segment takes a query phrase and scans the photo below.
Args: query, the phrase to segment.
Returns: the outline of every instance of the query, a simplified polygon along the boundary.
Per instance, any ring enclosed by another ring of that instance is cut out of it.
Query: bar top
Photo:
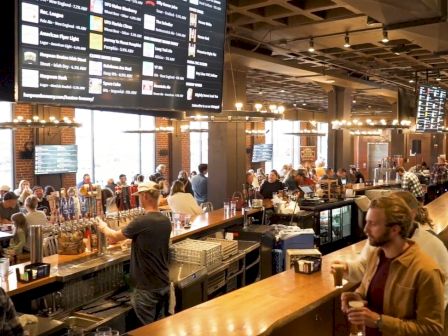
[[[75,276],[89,271],[93,271],[99,268],[103,268],[112,263],[129,259],[129,251],[121,252],[119,249],[106,256],[97,256],[96,252],[92,253],[84,253],[77,255],[54,255],[44,258],[43,262],[51,264],[50,276],[45,278],[28,283],[21,283],[17,281],[15,270],[17,267],[22,272],[25,265],[30,263],[20,264],[10,267],[10,273],[6,282],[1,280],[0,286],[11,296],[16,295],[38,287]],[[226,216],[222,208],[208,213],[197,216],[193,219],[190,229],[173,230],[171,236],[173,243],[204,232],[211,229],[218,229],[236,220],[243,218],[241,211],[237,211],[235,215],[231,216]],[[255,209],[248,213],[254,213],[261,210]]]
[[[335,289],[330,269],[332,261],[344,256],[346,260],[357,256],[366,242],[364,241],[358,243],[324,256],[321,271],[310,275],[296,274],[293,269],[278,274],[210,301],[201,304],[161,320],[127,333],[131,336],[161,335],[165,336],[190,335],[201,336],[222,335],[268,335],[277,327],[281,326],[298,317],[302,316],[330,298],[337,296],[351,286],[346,283],[343,289]]]
[[[438,232],[444,229],[448,224],[448,213],[447,209],[448,201],[448,193],[445,193],[440,196],[425,206],[428,210],[429,216],[433,221],[436,227],[436,231]]]

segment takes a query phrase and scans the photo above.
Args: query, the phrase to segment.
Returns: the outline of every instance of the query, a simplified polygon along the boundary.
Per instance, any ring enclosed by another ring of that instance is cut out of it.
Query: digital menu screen
[[[19,5],[19,18],[18,101],[48,103],[61,105],[150,110],[221,112],[226,0],[33,0],[20,0]]]
[[[77,145],[43,145],[35,147],[35,174],[38,175],[50,174],[69,173],[77,173]]]
[[[273,151],[273,145],[271,144],[255,144],[253,148],[252,162],[254,163],[257,162],[261,162],[272,161]]]
[[[425,85],[419,86],[416,126],[416,132],[440,132],[444,129],[445,119],[445,104],[447,96],[447,91],[441,87]]]

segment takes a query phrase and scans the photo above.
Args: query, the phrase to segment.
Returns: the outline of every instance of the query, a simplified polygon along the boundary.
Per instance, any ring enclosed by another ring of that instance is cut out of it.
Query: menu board
[[[77,145],[42,145],[35,147],[35,174],[37,175],[65,173],[77,173]]]
[[[252,162],[261,162],[272,161],[273,149],[273,145],[271,144],[255,144],[253,148],[253,151]]]
[[[419,86],[418,102],[416,124],[416,132],[440,132],[444,129],[445,119],[445,104],[447,96],[447,91],[440,87],[425,85]]]
[[[151,110],[221,112],[226,3],[224,0],[19,0],[19,47],[18,100],[25,102],[42,102],[62,105]]]

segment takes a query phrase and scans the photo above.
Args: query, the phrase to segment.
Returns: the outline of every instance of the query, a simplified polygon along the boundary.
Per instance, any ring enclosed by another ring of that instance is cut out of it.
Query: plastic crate
[[[170,256],[171,260],[176,261],[183,263],[187,263],[194,264],[207,267],[209,269],[219,266],[222,262],[221,248],[221,244],[213,242],[199,240],[187,239],[182,241],[175,244],[171,245],[170,250]]]
[[[215,242],[220,244],[221,246],[222,256],[222,260],[225,260],[229,258],[234,255],[238,254],[238,241],[234,240],[212,238],[208,237],[210,238],[206,238],[206,241]]]

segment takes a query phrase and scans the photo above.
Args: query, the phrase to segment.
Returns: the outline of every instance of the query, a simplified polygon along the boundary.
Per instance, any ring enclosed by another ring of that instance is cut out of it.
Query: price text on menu
[[[151,110],[196,111],[217,112],[221,110],[226,1],[220,0],[23,0],[19,2],[19,46],[18,101],[50,103],[73,106],[87,106]]]

